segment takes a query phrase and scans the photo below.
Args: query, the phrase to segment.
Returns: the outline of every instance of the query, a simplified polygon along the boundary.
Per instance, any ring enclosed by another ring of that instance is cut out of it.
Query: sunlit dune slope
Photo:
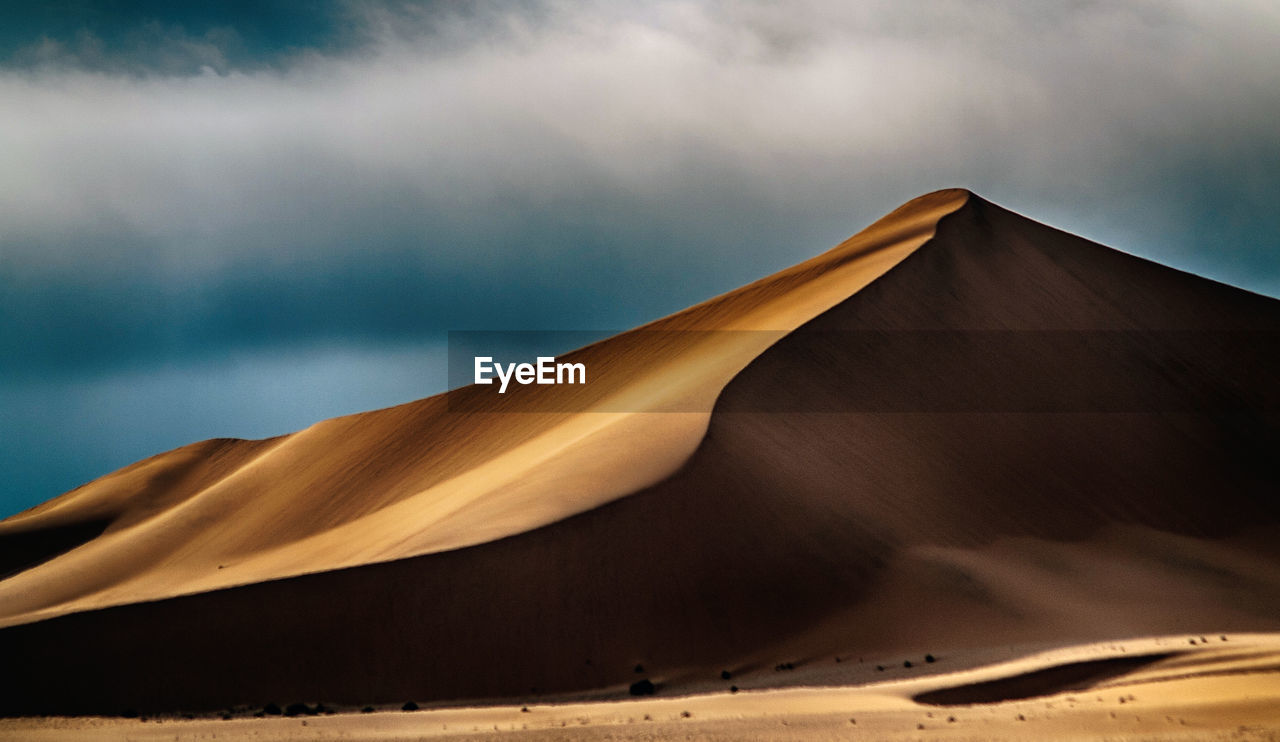
[[[25,684],[0,698],[0,712],[72,711],[223,706],[294,700],[351,702],[525,697],[608,688],[624,693],[637,664],[668,693],[720,674],[770,673],[773,666],[1034,641],[1077,641],[1156,633],[1280,629],[1280,416],[1280,303],[1162,267],[1037,224],[963,192],[943,192],[879,223],[882,269],[862,270],[865,258],[806,264],[668,320],[706,326],[779,328],[782,309],[830,281],[832,287],[762,347],[686,348],[695,382],[671,369],[672,394],[717,394],[713,414],[672,430],[662,414],[571,435],[581,417],[455,416],[439,408],[415,440],[382,435],[378,415],[410,415],[411,406],[328,422],[228,461],[223,477],[193,467],[200,494],[153,505],[172,528],[190,507],[198,544],[237,544],[212,553],[242,557],[241,579],[313,569],[327,547],[353,561],[418,556],[62,616],[0,630],[0,648]],[[21,618],[209,586],[218,571],[176,547],[146,555],[168,536],[163,519],[105,536],[0,583],[6,614]],[[428,454],[450,473],[433,490],[460,502],[452,522],[415,481],[413,495],[320,528],[310,519],[358,496],[344,487],[296,512],[234,499],[204,512],[241,478],[262,482],[259,498],[316,485],[329,463],[326,447],[378,460],[368,477],[399,481]],[[103,593],[53,594],[86,573],[113,575]],[[600,363],[651,363],[641,348],[627,361],[594,345]],[[129,571],[109,565],[111,537],[132,560]],[[408,517],[410,501],[431,514],[405,526],[380,513]],[[271,526],[278,521],[288,543],[271,553]],[[517,453],[543,440],[556,454]],[[389,532],[401,539],[392,547],[369,540]],[[58,501],[25,517],[53,518]],[[293,447],[313,457],[286,467]],[[93,571],[95,547],[109,567]],[[124,502],[104,489],[100,502]]]
[[[536,528],[628,494],[669,475],[690,455],[703,435],[714,399],[726,382],[771,342],[865,286],[930,237],[938,218],[965,203],[967,192],[952,189],[917,198],[823,255],[667,318],[585,348],[570,356],[591,368],[590,385],[527,389],[522,394],[555,395],[558,408],[584,412],[501,414],[505,400],[486,388],[460,389],[452,395],[486,394],[488,415],[450,413],[448,395],[322,422],[298,433],[264,441],[205,441],[142,461],[0,523],[0,576],[97,535],[80,547],[0,582],[0,625],[96,607],[145,600],[467,546]],[[665,330],[753,330],[758,332],[677,334]],[[658,415],[640,413],[663,409],[686,410]]]

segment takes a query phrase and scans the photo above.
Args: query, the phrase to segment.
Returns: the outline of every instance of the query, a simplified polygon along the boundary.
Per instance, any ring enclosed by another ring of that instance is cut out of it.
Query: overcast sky
[[[763,2],[212,2],[64,0],[5,4],[0,32],[0,516],[15,512],[139,458],[202,438],[282,434],[323,418],[423,397],[445,388],[444,341],[448,329],[623,329],[687,306],[821,252],[912,196],[960,185],[1031,217],[1152,259],[1273,296],[1280,293],[1280,5],[1274,2],[1129,1]]]

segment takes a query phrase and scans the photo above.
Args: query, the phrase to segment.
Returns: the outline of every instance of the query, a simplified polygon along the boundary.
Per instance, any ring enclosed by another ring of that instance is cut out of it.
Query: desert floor
[[[1280,634],[1231,634],[1206,636],[1167,636],[1047,649],[1011,659],[1016,647],[977,653],[950,655],[926,666],[916,662],[920,675],[903,679],[899,668],[885,668],[888,680],[854,686],[806,685],[665,697],[540,705],[430,708],[412,712],[390,709],[361,713],[346,710],[323,716],[255,718],[250,711],[237,712],[233,718],[160,718],[141,720],[96,717],[0,719],[0,739],[27,740],[373,740],[470,739],[589,740],[772,740],[776,739],[975,740],[1036,739],[1177,740],[1280,740]],[[818,683],[833,676],[832,669],[809,665],[787,674],[787,683]],[[977,698],[1002,701],[960,704]],[[957,660],[971,666],[957,670]],[[743,678],[744,686],[760,679]]]

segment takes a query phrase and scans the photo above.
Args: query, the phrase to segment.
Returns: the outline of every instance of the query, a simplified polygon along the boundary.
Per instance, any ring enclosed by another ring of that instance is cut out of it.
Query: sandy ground
[[[561,740],[849,740],[1009,740],[1022,739],[1111,740],[1280,740],[1280,634],[1234,634],[1199,637],[1157,637],[1057,648],[989,665],[853,687],[799,687],[607,702],[454,708],[364,713],[343,712],[324,716],[255,718],[241,711],[232,720],[168,718],[133,720],[98,717],[0,720],[0,739],[36,742],[59,740],[363,740],[482,739]],[[1140,668],[1063,689],[1035,683],[1035,671],[1151,655],[1168,655]],[[1007,693],[1034,697],[971,705],[934,705],[913,701],[914,696],[946,688],[962,688],[998,678],[1006,680]]]

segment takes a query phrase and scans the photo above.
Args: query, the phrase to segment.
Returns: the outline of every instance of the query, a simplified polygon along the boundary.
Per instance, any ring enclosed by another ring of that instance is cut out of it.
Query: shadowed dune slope
[[[1280,474],[1277,470],[1280,303],[1153,264],[1045,227],[972,196],[931,213],[941,221],[873,281],[794,328],[727,378],[695,452],[669,475],[565,518],[463,548],[159,600],[85,611],[0,630],[0,650],[19,682],[0,697],[4,714],[220,707],[300,700],[355,703],[516,697],[626,686],[639,662],[667,689],[723,668],[745,673],[785,660],[1040,640],[1063,641],[1147,633],[1280,628]],[[458,424],[504,426],[506,417],[478,416]]]
[[[1102,681],[1122,676],[1172,656],[1167,653],[1113,657],[1062,664],[1007,677],[939,689],[917,694],[912,699],[919,703],[941,706],[955,706],[993,703],[1052,695],[1064,692],[1085,690]]]

